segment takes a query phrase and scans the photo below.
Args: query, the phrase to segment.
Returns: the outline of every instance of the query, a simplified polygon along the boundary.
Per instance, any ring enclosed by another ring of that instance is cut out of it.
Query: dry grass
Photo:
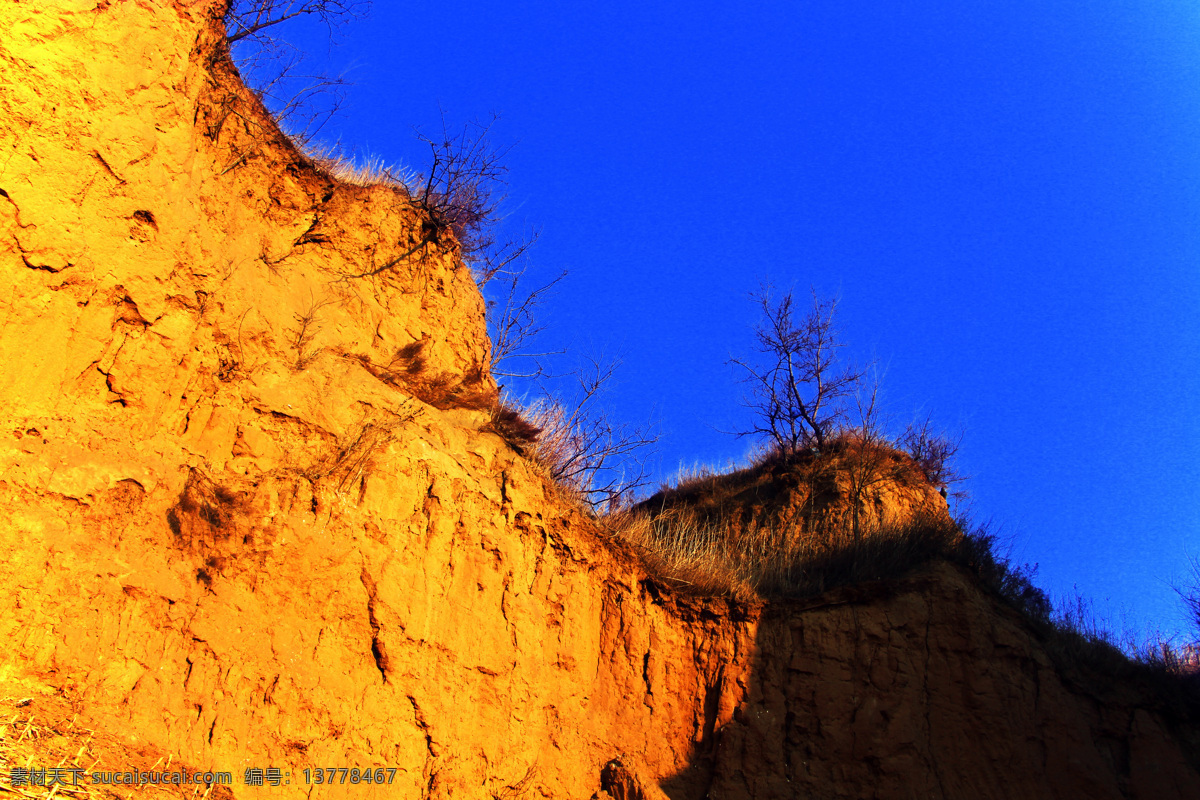
[[[545,466],[556,479],[567,484],[568,488],[578,491],[586,488],[584,480],[563,480],[578,457],[580,446],[567,411],[562,405],[544,398],[539,398],[523,409],[522,417],[539,432],[534,453],[536,459]]]
[[[421,176],[412,170],[397,164],[387,165],[380,156],[368,156],[365,160],[359,161],[347,155],[339,145],[306,144],[301,147],[301,152],[319,171],[340,182],[364,187],[380,185],[403,189],[410,196],[415,196],[421,183]]]
[[[803,597],[819,594],[837,586],[902,577],[920,565],[953,552],[963,535],[957,525],[945,519],[932,518],[866,528],[855,538],[849,529],[817,532],[780,525],[723,524],[677,508],[652,518],[636,510],[609,517],[618,537],[638,548],[659,577],[667,582],[704,594],[730,595],[739,599],[767,596]]]
[[[167,757],[156,756],[145,749],[137,750],[128,747],[110,735],[101,734],[79,723],[77,716],[64,707],[59,698],[27,697],[0,697],[0,798],[93,798],[97,800],[123,800],[134,797],[212,799],[233,797],[230,788],[216,786],[144,784],[137,786],[112,786],[91,783],[93,772],[158,772],[193,771]],[[14,778],[14,771],[32,779]],[[57,784],[53,780],[55,774],[61,779]]]
[[[785,455],[775,450],[758,453],[748,466],[723,474],[702,466],[681,474],[677,486],[664,488],[637,506],[654,518],[662,514],[685,514],[688,526],[700,530],[720,530],[720,537],[742,543],[778,538],[764,532],[781,525],[791,531],[803,530],[812,542],[835,542],[853,536],[854,508],[865,508],[858,521],[864,528],[863,538],[875,540],[882,528],[894,527],[882,514],[948,519],[945,502],[933,491],[909,456],[888,446],[864,444],[847,434],[831,440],[822,454],[806,451]],[[888,487],[896,506],[886,509],[879,496]],[[801,535],[792,533],[792,541]]]

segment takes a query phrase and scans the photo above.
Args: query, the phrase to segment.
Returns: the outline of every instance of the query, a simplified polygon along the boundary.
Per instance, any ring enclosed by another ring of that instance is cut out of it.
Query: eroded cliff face
[[[219,2],[78,2],[0,5],[0,365],[0,537],[7,577],[0,585],[0,693],[30,692],[34,711],[59,703],[151,764],[155,753],[198,768],[233,771],[237,798],[264,791],[241,784],[246,767],[288,769],[291,783],[271,792],[306,797],[305,767],[396,767],[390,786],[324,787],[330,795],[364,797],[723,797],[1185,797],[1197,782],[1195,736],[1153,709],[1092,699],[1064,682],[1023,625],[949,566],[900,584],[829,595],[801,606],[693,598],[668,592],[493,432],[478,400],[493,391],[482,300],[469,272],[446,248],[404,258],[422,238],[422,217],[400,189],[340,185],[306,166],[242,86],[224,56]]]

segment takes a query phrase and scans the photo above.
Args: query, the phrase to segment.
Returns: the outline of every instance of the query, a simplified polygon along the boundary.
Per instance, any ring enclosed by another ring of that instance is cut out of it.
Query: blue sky
[[[440,108],[455,123],[501,114],[493,139],[509,145],[508,223],[541,228],[532,271],[571,271],[543,312],[546,345],[620,356],[624,363],[605,402],[615,417],[635,422],[655,418],[662,436],[654,466],[662,480],[694,463],[719,465],[744,458],[750,444],[719,432],[748,424],[731,356],[747,353],[756,316],[749,294],[764,280],[840,298],[839,321],[852,358],[880,360],[889,409],[903,422],[925,412],[965,434],[960,458],[977,518],[993,520],[1010,539],[1015,559],[1039,564],[1039,583],[1058,599],[1079,592],[1114,624],[1178,631],[1185,623],[1171,583],[1184,580],[1188,557],[1200,555],[1200,7],[1188,2],[839,3],[484,3],[376,2],[369,20],[340,29],[332,49],[319,27],[279,31],[312,53],[316,66],[352,80],[345,111],[322,130],[322,139],[421,170],[428,157],[412,130],[438,131]]]

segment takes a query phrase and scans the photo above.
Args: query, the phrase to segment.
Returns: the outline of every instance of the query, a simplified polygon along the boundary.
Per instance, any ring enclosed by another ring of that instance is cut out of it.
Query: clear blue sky
[[[748,351],[755,310],[747,295],[764,279],[840,297],[840,321],[851,355],[885,364],[888,407],[904,420],[920,410],[966,432],[961,455],[977,517],[994,519],[1011,539],[1015,558],[1039,564],[1039,583],[1058,599],[1078,591],[1114,623],[1179,630],[1185,622],[1170,583],[1185,578],[1188,556],[1200,556],[1200,11],[1195,2],[815,3],[421,2],[376,2],[369,21],[342,28],[331,50],[322,30],[281,30],[314,54],[317,66],[353,80],[344,114],[327,125],[324,138],[421,169],[428,155],[411,130],[437,131],[440,106],[455,123],[501,113],[496,141],[517,144],[509,158],[509,220],[543,229],[533,260],[546,275],[571,270],[546,310],[547,344],[620,355],[624,362],[607,403],[618,418],[661,423],[657,475],[668,479],[680,466],[742,459],[749,445],[717,431],[747,424],[730,356]]]

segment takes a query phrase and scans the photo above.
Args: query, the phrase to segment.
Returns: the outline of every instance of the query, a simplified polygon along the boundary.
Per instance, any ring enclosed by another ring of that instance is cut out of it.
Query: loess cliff
[[[235,783],[209,796],[753,798],[1183,798],[1200,796],[1198,728],[1130,687],[1099,690],[1061,672],[1023,620],[949,564],[898,581],[847,588],[805,601],[735,601],[673,593],[490,428],[493,395],[483,301],[469,271],[447,247],[421,247],[424,217],[400,188],[341,184],[313,168],[279,132],[228,61],[216,0],[45,1],[0,3],[0,548],[0,710],[11,750],[24,723],[40,764],[91,747],[104,770],[170,765],[232,772]],[[389,785],[307,786],[303,770],[316,767],[394,768]],[[265,790],[244,784],[246,769],[280,767],[289,783]]]

